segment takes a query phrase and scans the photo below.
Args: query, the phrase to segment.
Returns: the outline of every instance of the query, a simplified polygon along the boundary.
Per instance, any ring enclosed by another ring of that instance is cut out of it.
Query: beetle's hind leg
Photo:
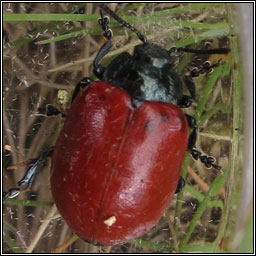
[[[32,183],[33,182],[39,167],[46,161],[47,157],[49,157],[52,155],[54,147],[50,147],[50,148],[43,152],[39,154],[38,158],[29,161],[30,165],[24,176],[18,183],[18,187],[9,189],[8,192],[3,192],[3,200],[10,199],[8,198],[13,198],[18,196],[22,190],[26,190]]]
[[[211,168],[212,167],[218,170],[221,170],[221,167],[215,164],[216,160],[214,157],[210,156],[204,155],[199,151],[195,148],[195,144],[197,139],[197,134],[196,129],[197,131],[197,126],[195,118],[189,115],[186,115],[189,127],[192,128],[192,131],[189,137],[188,144],[188,150],[192,156],[195,160],[200,160],[207,168]]]

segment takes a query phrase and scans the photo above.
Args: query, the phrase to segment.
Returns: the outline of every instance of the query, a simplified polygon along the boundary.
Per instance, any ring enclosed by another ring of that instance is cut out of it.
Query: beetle
[[[183,113],[181,108],[189,107],[195,98],[195,86],[192,79],[202,74],[210,72],[219,62],[211,65],[207,62],[184,77],[184,82],[191,96],[183,94],[181,77],[174,69],[174,61],[172,55],[179,51],[207,54],[214,53],[227,53],[229,49],[215,49],[203,51],[183,48],[173,48],[167,50],[157,45],[148,43],[146,37],[101,3],[101,17],[98,22],[104,32],[105,42],[99,51],[93,62],[93,72],[100,81],[93,81],[89,78],[84,78],[76,87],[72,98],[73,102],[55,146],[42,153],[29,168],[23,179],[19,183],[19,188],[14,188],[3,194],[5,199],[17,196],[21,189],[26,189],[34,179],[38,166],[44,162],[47,157],[52,155],[51,180],[51,187],[54,200],[59,211],[72,230],[81,238],[92,243],[104,245],[113,245],[123,243],[142,235],[155,226],[170,203],[174,194],[183,184],[180,173],[186,151],[190,152],[195,159],[199,159],[208,168],[220,169],[213,157],[204,155],[195,148],[197,126],[194,118]],[[133,55],[126,53],[119,54],[106,68],[100,64],[101,60],[110,50],[112,46],[112,34],[109,28],[109,19],[104,16],[104,12],[135,33],[142,42],[135,47]],[[192,131],[189,135],[189,127]]]

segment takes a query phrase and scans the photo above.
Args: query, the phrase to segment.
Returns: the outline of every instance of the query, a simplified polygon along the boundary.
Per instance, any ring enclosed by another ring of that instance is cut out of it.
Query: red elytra
[[[54,200],[61,215],[75,233],[84,240],[103,245],[113,245],[125,242],[140,236],[156,225],[168,206],[176,190],[180,176],[180,172],[188,141],[188,126],[187,121],[182,111],[175,105],[158,102],[144,102],[138,109],[132,106],[130,96],[124,91],[104,82],[93,82],[78,94],[71,107],[62,130],[58,138],[53,154],[51,174],[51,187]]]

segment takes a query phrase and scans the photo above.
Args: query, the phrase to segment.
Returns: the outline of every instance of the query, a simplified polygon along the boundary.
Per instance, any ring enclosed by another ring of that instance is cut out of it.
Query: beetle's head
[[[144,43],[144,44],[136,46],[134,51],[133,58],[133,66],[126,70],[132,73],[134,78],[134,82],[130,83],[130,87],[128,90],[134,99],[144,101],[155,101],[174,104],[177,105],[179,101],[182,96],[182,87],[180,77],[178,73],[173,69],[174,63],[173,57],[169,54],[171,53],[158,45],[148,43]]]
[[[123,53],[112,61],[106,69],[102,77],[103,80],[111,83],[117,87],[124,89],[131,95],[133,105],[138,106],[144,101],[154,101],[174,104],[176,106],[182,96],[182,89],[180,77],[173,69],[174,63],[172,55],[171,57],[171,52],[157,45],[153,44],[147,42],[147,38],[131,25],[119,17],[106,6],[101,3],[101,8],[122,25],[134,32],[143,43],[143,44],[135,46],[133,57],[127,53]]]

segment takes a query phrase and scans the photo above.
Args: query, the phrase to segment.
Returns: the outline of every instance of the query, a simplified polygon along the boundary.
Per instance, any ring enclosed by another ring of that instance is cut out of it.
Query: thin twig
[[[106,246],[104,249],[104,253],[110,253],[110,252],[112,248],[112,246]]]
[[[76,240],[80,238],[76,235],[73,235],[72,237],[67,240],[61,245],[52,252],[55,253],[62,253],[65,249],[66,251],[66,248],[76,241]]]
[[[173,245],[176,252],[177,254],[179,251],[177,237],[174,227],[173,223],[171,219],[173,217],[174,219],[174,213],[170,211],[166,210],[165,215],[165,216],[167,220],[170,231],[171,236],[173,240]]]
[[[194,180],[200,187],[204,192],[208,192],[209,188],[209,187],[195,172],[189,165],[187,168],[187,172]],[[223,187],[219,192],[218,194],[224,199],[225,199],[225,191]]]
[[[47,215],[46,218],[47,220],[43,222],[39,228],[38,232],[35,234],[34,238],[31,242],[31,244],[30,244],[25,252],[26,253],[32,253],[32,252],[35,247],[37,243],[40,239],[47,227],[51,220],[51,216],[52,218],[55,214],[57,210],[56,206],[54,204],[51,209]]]
[[[55,72],[59,71],[68,70],[72,67],[78,65],[85,63],[91,63],[94,59],[96,55],[96,54],[89,58],[85,58],[73,61],[55,68],[49,70],[49,72]],[[112,51],[106,55],[103,59],[106,58],[116,55],[117,55],[132,48],[133,47],[141,43],[141,41],[140,40],[136,40],[131,43],[124,46],[116,50]],[[147,36],[148,40],[152,40],[156,35]]]

